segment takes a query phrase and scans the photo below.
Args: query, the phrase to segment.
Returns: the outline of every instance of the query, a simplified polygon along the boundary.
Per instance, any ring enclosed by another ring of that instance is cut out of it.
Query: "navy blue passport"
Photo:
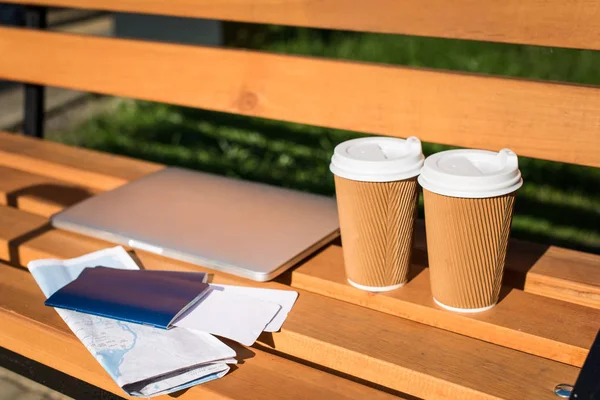
[[[45,305],[53,307],[62,308],[109,318],[167,329],[171,327],[174,321],[209,292],[209,285],[205,282],[206,274],[200,273],[165,271],[128,270],[98,266],[93,268],[85,268],[77,278],[53,294],[46,300]]]

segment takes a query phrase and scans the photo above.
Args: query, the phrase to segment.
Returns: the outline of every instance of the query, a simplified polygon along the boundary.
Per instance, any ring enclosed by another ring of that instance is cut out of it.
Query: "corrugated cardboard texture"
[[[432,295],[440,302],[448,306],[459,308],[479,308],[492,305],[497,302],[500,291],[515,197],[514,193],[497,197],[478,199],[457,198],[440,195],[424,190],[426,231]]]
[[[335,176],[336,191],[345,265],[348,278],[357,284],[374,287],[382,287],[396,285],[406,282],[411,255],[415,217],[417,209],[418,189],[416,178],[400,181],[379,183],[354,181]]]

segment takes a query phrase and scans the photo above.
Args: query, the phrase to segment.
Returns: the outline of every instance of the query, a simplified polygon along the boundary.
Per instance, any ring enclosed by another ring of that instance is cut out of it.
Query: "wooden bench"
[[[301,296],[280,333],[262,335],[258,344],[249,349],[237,348],[245,362],[223,379],[190,389],[181,399],[206,398],[410,398],[555,399],[554,385],[575,382],[600,325],[600,256],[571,250],[511,240],[502,299],[493,310],[473,316],[442,311],[433,303],[429,287],[423,224],[419,225],[416,241],[414,277],[403,289],[383,294],[364,293],[346,285],[340,243],[332,243],[274,282],[261,284],[136,250],[135,254],[146,268],[213,272],[215,282],[278,288],[295,288]],[[0,54],[11,54],[0,59],[0,78],[30,83],[30,114],[34,114],[41,84],[242,114],[394,136],[417,135],[424,141],[497,150],[508,146],[522,156],[600,167],[600,94],[597,88],[243,51],[79,36],[60,33],[0,27]],[[33,258],[69,258],[110,246],[107,242],[55,229],[48,225],[48,216],[91,195],[114,188],[165,167],[161,165],[0,132],[0,346],[113,393],[124,395],[53,311],[43,305],[43,296],[24,267]],[[597,27],[600,7],[592,1],[479,2],[326,0],[321,1],[181,0],[13,0],[18,3],[282,24],[582,48],[600,50]],[[26,126],[29,134],[41,134],[39,122],[31,118]]]

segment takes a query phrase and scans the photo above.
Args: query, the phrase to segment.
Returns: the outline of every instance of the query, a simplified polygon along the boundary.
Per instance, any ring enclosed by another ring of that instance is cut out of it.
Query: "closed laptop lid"
[[[271,279],[311,249],[338,235],[339,227],[336,204],[333,198],[199,172],[169,167],[113,190],[96,195],[51,217],[54,226],[154,252],[260,281]]]

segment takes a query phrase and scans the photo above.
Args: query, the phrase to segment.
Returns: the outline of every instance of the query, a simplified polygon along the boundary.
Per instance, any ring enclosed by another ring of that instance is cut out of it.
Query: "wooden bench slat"
[[[600,88],[520,80],[390,66],[232,50],[73,35],[11,28],[0,28],[0,53],[12,55],[0,64],[0,77],[15,80],[240,114],[370,133],[404,137],[415,135],[424,141],[494,150],[509,147],[519,155],[598,167],[600,163]],[[30,54],[34,54],[45,63],[43,69],[31,62]]]
[[[600,309],[600,256],[589,253],[567,249],[555,246],[549,246],[513,240],[509,245],[506,262],[509,274],[505,277],[506,281],[515,283],[524,281],[524,290],[532,293],[546,295],[553,298]]]
[[[506,261],[506,267],[504,280],[506,284],[522,289],[527,292],[586,306],[600,309],[600,256],[593,254],[559,247],[533,243],[510,238]],[[425,225],[423,220],[417,220],[415,235],[414,248],[426,251]]]
[[[517,0],[498,2],[461,0],[449,2],[441,0],[409,0],[400,2],[392,0],[323,0],[318,2],[306,0],[293,1],[215,0],[173,0],[169,2],[133,0],[8,0],[8,2],[79,8],[90,8],[102,10],[202,18],[323,28],[477,40],[592,49],[600,49],[600,35],[597,29],[597,22],[600,18],[600,8],[595,2],[583,0],[567,1],[555,0],[549,1],[533,0],[525,3]]]
[[[262,336],[260,342],[283,354],[295,357],[396,390],[423,397],[514,398],[523,396],[529,398],[553,398],[552,388],[558,383],[574,381],[578,373],[578,368],[487,343],[326,297],[299,290],[300,296],[281,332]],[[28,238],[12,251],[22,265],[32,259],[46,257],[71,257],[109,246],[106,242],[56,230],[49,230]],[[257,285],[257,283],[191,265],[135,251],[146,269],[182,269],[215,273],[215,282],[235,284]],[[38,221],[28,220],[34,230],[43,218],[10,208],[0,207],[0,250],[8,248],[8,241],[17,235],[9,228],[18,221],[36,217]],[[271,281],[260,287],[283,288],[287,286]],[[0,256],[4,261],[8,255],[4,250]]]
[[[413,265],[421,270],[402,289],[377,295],[358,290],[348,284],[345,276],[341,246],[331,245],[298,267],[292,274],[292,286],[412,320],[529,353],[581,367],[584,362],[596,336],[600,319],[600,310],[531,294],[504,286],[501,295],[501,300],[493,310],[480,314],[468,314],[450,313],[437,307],[432,299],[429,281],[429,269]],[[557,330],[556,321],[560,321],[561,328]]]
[[[47,217],[63,209],[89,197],[98,192],[98,190],[86,188],[44,176],[29,173],[19,170],[0,166],[0,205],[10,206],[45,216]]]
[[[30,172],[35,174],[44,171],[43,175],[72,183],[81,184],[95,189],[108,190],[113,189],[127,182],[163,168],[164,166],[154,163],[96,151],[73,147],[47,141],[33,140],[20,135],[0,133],[0,164],[11,168],[18,166],[19,170]]]
[[[600,309],[600,259],[597,255],[550,246],[535,244],[511,239],[506,262],[506,282],[515,287],[522,288],[527,292]],[[53,171],[60,170],[63,160],[54,158],[54,153],[58,150],[70,153],[69,160],[74,163],[79,160],[85,171],[94,174],[105,175],[107,180],[111,180],[113,171],[103,166],[110,160],[91,164],[83,163],[91,151],[23,137],[17,137],[12,134],[0,133],[0,152],[5,151],[10,157],[0,157],[0,166],[4,160],[13,156],[20,161],[12,166],[16,169],[33,170],[32,173],[44,176],[50,171],[49,175],[80,186],[84,191],[89,186],[87,181],[77,174],[56,175]],[[418,221],[415,233],[415,248],[425,251],[426,245],[423,221]],[[29,198],[26,211],[47,216],[49,215],[43,204],[38,208],[36,198]],[[32,153],[39,161],[51,161],[49,169],[31,168],[28,153]],[[123,166],[135,170],[137,162],[145,166],[145,162],[128,158],[129,166]],[[10,139],[11,147],[4,145],[6,139]],[[98,157],[106,157],[101,153],[96,153]],[[125,169],[118,174],[128,174]],[[160,169],[156,164],[152,164],[153,168]],[[55,162],[58,168],[52,168]],[[20,150],[21,146],[28,150]],[[37,177],[28,179],[43,179]]]
[[[0,262],[0,273],[3,278],[0,282],[0,318],[3,328],[0,333],[0,342],[4,347],[121,396],[125,396],[96,361],[81,344],[52,308],[43,306],[44,297],[31,276],[25,271]],[[391,395],[256,349],[248,350],[234,343],[230,343],[244,361],[224,379],[215,381],[196,387],[185,393],[181,399],[227,398],[232,399],[311,398],[320,399],[352,399],[364,397],[378,399],[392,399],[397,397]]]

